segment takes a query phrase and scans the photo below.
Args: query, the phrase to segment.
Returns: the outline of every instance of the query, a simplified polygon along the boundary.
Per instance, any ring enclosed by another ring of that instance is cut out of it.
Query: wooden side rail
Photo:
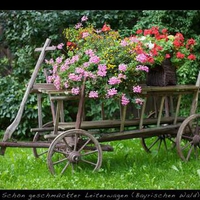
[[[115,128],[120,128],[121,124],[121,120],[119,119],[117,120],[105,120],[87,121],[82,121],[81,126],[82,129],[96,129]],[[75,122],[60,122],[58,125],[58,129],[63,131],[65,130],[74,129],[75,127]],[[125,120],[124,123],[124,127],[130,127],[132,126],[139,127],[140,119],[134,119],[130,120]],[[151,125],[156,125],[157,121],[157,119],[155,118],[151,118],[147,119],[147,118],[143,120],[143,128],[141,129],[147,128]],[[163,117],[160,121],[160,126],[168,124],[173,124],[174,120],[174,117]],[[184,117],[178,117],[177,120],[177,122],[181,122],[186,118]],[[37,130],[39,129],[34,129]]]

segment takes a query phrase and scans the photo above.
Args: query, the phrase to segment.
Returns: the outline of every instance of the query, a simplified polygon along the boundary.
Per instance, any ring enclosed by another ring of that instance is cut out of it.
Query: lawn
[[[89,190],[103,190],[107,189],[114,190],[159,190],[164,189],[171,190],[194,189],[200,189],[200,169],[199,160],[192,159],[187,162],[183,162],[177,153],[176,148],[167,151],[163,148],[157,152],[147,153],[142,146],[139,138],[131,139],[118,141],[114,141],[107,143],[114,147],[114,152],[103,152],[103,158],[102,165],[99,171],[92,172],[90,169],[80,169],[72,173],[68,171],[62,176],[57,175],[53,176],[48,169],[47,164],[46,154],[38,158],[35,158],[32,152],[32,148],[18,148],[8,147],[4,156],[0,156],[0,189],[19,189],[23,190],[48,189]]]

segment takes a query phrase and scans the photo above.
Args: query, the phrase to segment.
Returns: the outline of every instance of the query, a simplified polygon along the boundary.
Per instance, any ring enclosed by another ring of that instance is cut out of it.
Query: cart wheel
[[[153,149],[154,150],[159,151],[162,145],[163,144],[165,148],[165,150],[170,150],[174,148],[175,148],[176,144],[174,137],[173,137],[169,134],[164,134],[156,137],[148,138],[141,138],[141,143],[143,147],[146,152],[151,153]]]
[[[141,142],[142,146],[147,153],[151,153],[153,149],[154,150],[159,151],[161,147],[162,143],[164,145],[165,149],[166,150],[170,150],[174,148],[175,148],[176,144],[175,140],[177,140],[170,134],[164,134],[162,135],[161,135],[149,138],[141,138]],[[155,116],[155,112],[151,112],[147,118],[154,118]],[[147,126],[146,128],[148,128]]]
[[[33,153],[34,157],[38,158],[43,155],[47,153],[48,151],[47,149],[41,148],[37,148],[33,147]],[[44,141],[44,136],[43,138],[44,132],[36,132],[33,139],[33,142],[42,141]],[[42,127],[44,128],[49,127],[53,127],[53,121],[49,122],[43,125]],[[50,143],[49,140],[48,143]]]
[[[73,173],[74,172],[75,166],[79,166],[79,168],[90,167],[94,170],[93,171],[97,170],[101,167],[102,161],[102,151],[101,147],[99,143],[95,137],[84,130],[78,129],[74,129],[72,130],[68,130],[60,134],[54,139],[50,145],[47,156],[47,161],[48,167],[50,171],[53,175],[57,174],[61,174],[62,175],[67,169],[71,169]]]
[[[177,138],[176,145],[178,154],[182,160],[187,161],[192,157],[192,151],[197,159],[198,157],[198,156],[200,145],[200,114],[193,114],[184,120],[178,130],[177,134]]]

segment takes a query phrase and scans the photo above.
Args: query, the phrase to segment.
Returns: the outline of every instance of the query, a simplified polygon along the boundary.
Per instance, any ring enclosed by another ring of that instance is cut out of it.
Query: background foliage
[[[200,20],[200,10],[112,10],[0,10],[0,27],[2,31],[0,35],[0,62],[1,66],[0,71],[0,104],[1,108],[0,113],[0,129],[5,129],[12,121],[16,115],[28,82],[38,57],[38,53],[34,52],[35,47],[41,47],[47,38],[52,39],[52,45],[65,41],[62,33],[63,29],[72,26],[78,22],[83,15],[87,15],[91,23],[94,23],[95,26],[101,28],[104,22],[111,25],[111,29],[119,30],[124,37],[134,33],[138,28],[149,28],[153,25],[159,26],[162,28],[166,28],[173,34],[176,32],[182,32],[186,38],[193,38],[197,41],[196,52],[199,52],[200,48],[200,40],[199,36],[200,30],[199,26]],[[20,134],[24,136],[29,136],[31,135],[28,131],[31,127],[35,127],[37,123],[37,115],[36,96],[30,95],[24,111],[21,123],[17,130],[17,134]],[[192,67],[187,65],[181,67],[178,71],[178,82],[182,84],[194,84],[200,67],[197,61]],[[46,100],[43,105],[44,113],[44,119],[49,119],[49,102]],[[42,73],[41,71],[38,77],[38,82],[44,82]],[[1,54],[4,49],[11,51],[10,55]],[[74,110],[73,106],[68,109],[68,113]],[[197,59],[198,61],[200,57],[197,53]],[[113,115],[112,111],[109,115]],[[95,116],[95,109],[93,114]]]

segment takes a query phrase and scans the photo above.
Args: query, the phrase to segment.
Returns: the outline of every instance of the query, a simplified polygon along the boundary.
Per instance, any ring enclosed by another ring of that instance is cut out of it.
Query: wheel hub
[[[192,140],[194,145],[197,146],[200,142],[200,135],[194,135],[193,139]]]
[[[77,163],[80,159],[80,155],[81,156],[79,152],[75,151],[74,151],[70,153],[68,159],[69,161],[73,163]]]

